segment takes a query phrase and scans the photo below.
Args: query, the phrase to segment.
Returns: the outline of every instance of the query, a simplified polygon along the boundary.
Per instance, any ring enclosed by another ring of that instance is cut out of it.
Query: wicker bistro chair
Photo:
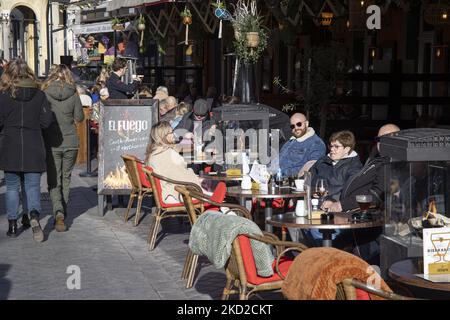
[[[152,196],[153,194],[152,188],[150,183],[142,169],[143,161],[132,155],[121,155],[122,158],[125,164],[126,170],[128,174],[129,179],[131,183],[132,187],[126,213],[124,219],[125,222],[127,222],[131,208],[133,205],[136,196],[138,200],[135,217],[134,226],[137,226],[139,223],[140,216],[143,199],[146,197]]]
[[[240,300],[246,300],[253,294],[260,291],[277,291],[281,290],[282,283],[293,260],[285,258],[286,253],[293,251],[301,252],[308,248],[302,244],[283,241],[279,241],[278,237],[273,234],[263,231],[263,236],[251,235],[240,235],[233,240],[233,246],[230,258],[225,267],[227,281],[223,291],[222,300],[228,300],[231,294],[239,294]],[[243,217],[251,220],[251,214],[246,208],[236,204],[221,203],[216,203],[203,194],[189,188],[177,187],[177,191],[182,195],[192,223],[195,223],[199,214],[194,205],[193,200],[198,200],[216,206],[226,207]],[[250,238],[270,245],[274,245],[276,249],[277,257],[273,263],[274,273],[272,277],[264,278],[257,275],[255,263],[250,242]],[[184,272],[188,274],[188,278],[192,278],[195,272],[198,257],[189,251],[187,259],[194,260]]]
[[[348,278],[343,280],[343,281],[338,287],[336,298],[339,300],[370,300],[369,293],[384,299],[391,300],[417,300],[417,299],[409,297],[404,296],[372,287],[358,280],[350,278]]]
[[[224,183],[220,183],[216,188],[214,194],[210,197],[198,192],[197,190],[189,187],[177,186],[175,188],[182,196],[185,207],[188,213],[189,219],[191,226],[196,222],[198,215],[202,213],[206,210],[218,210],[222,207],[226,207],[238,211],[244,208],[236,204],[224,203],[222,201],[226,191],[226,186]],[[181,278],[187,281],[186,287],[190,289],[193,285],[198,262],[198,255],[192,253],[192,252],[189,248],[188,250]],[[195,204],[200,200],[204,205],[199,209]],[[196,193],[198,198],[197,199],[193,199],[190,192]],[[224,188],[223,191],[219,189]]]
[[[162,196],[161,180],[176,185],[180,185],[188,187],[202,193],[202,188],[193,183],[173,180],[162,176],[155,173],[151,167],[147,166],[143,168],[143,170],[151,184],[153,190],[156,207],[155,218],[154,224],[150,229],[148,240],[149,246],[149,250],[153,250],[155,247],[159,228],[161,224],[161,220],[172,217],[188,217],[184,203],[180,199],[180,203],[170,204],[166,204]],[[198,201],[193,205],[197,209],[202,208],[202,203]]]

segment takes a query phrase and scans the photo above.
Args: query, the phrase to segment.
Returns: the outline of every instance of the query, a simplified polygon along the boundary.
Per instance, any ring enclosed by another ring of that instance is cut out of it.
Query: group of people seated
[[[311,174],[311,186],[319,179],[327,180],[328,187],[328,194],[322,204],[322,210],[333,212],[343,212],[358,208],[355,195],[364,194],[369,194],[373,196],[375,204],[382,204],[384,197],[384,165],[389,161],[379,154],[379,142],[364,165],[355,150],[356,142],[354,134],[347,130],[333,133],[329,139],[329,153],[324,142],[309,125],[309,121],[304,114],[298,113],[289,118],[293,137],[282,146],[279,155],[279,165],[284,176],[302,177],[306,171]],[[153,126],[147,153],[147,163],[159,174],[175,180],[191,182],[201,186],[202,181],[187,164],[182,156],[176,150],[177,140],[174,135],[174,128],[169,120],[164,120]],[[163,183],[163,195],[166,201],[178,202],[179,196],[174,187]],[[387,124],[379,129],[378,136],[374,138],[378,142],[381,136],[393,133],[400,130],[395,124]],[[195,113],[196,108],[202,108],[201,103],[197,101],[192,112],[193,119],[198,119],[198,114]],[[317,242],[321,238],[321,234],[308,234]],[[345,237],[345,234],[335,233],[332,238]],[[166,111],[165,106],[162,111]]]

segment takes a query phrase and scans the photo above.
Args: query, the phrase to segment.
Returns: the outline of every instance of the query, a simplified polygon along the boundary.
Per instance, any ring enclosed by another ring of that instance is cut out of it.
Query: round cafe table
[[[322,247],[332,247],[332,235],[336,229],[346,230],[368,228],[378,227],[383,225],[382,219],[375,219],[371,221],[355,222],[349,219],[349,214],[343,213],[334,213],[334,219],[330,221],[323,221],[319,219],[315,219],[311,220],[305,217],[297,217],[294,213],[278,214],[268,218],[267,217],[266,223],[273,226],[280,227],[304,229],[308,230],[313,229],[319,230],[322,235]]]
[[[267,220],[271,218],[273,213],[272,206],[273,201],[280,198],[284,199],[297,198],[303,198],[306,196],[306,192],[298,192],[294,190],[290,187],[275,188],[274,193],[269,187],[269,190],[244,190],[238,186],[236,187],[231,187],[227,188],[227,196],[233,197],[239,199],[241,204],[245,206],[245,200],[254,198],[263,200],[265,203],[265,230],[269,232],[273,231],[272,225],[268,224]]]
[[[394,280],[407,285],[413,286],[436,291],[444,291],[449,292],[449,298],[450,296],[450,283],[441,283],[429,281],[415,275],[418,274],[423,274],[424,270],[423,265],[423,258],[422,257],[418,258],[412,258],[400,261],[393,264],[389,269],[388,273],[390,277]]]

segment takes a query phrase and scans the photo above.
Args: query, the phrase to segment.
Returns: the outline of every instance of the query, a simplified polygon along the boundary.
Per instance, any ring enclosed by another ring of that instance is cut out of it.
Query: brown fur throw
[[[369,264],[358,257],[344,251],[333,248],[311,248],[298,255],[289,269],[287,276],[283,283],[282,290],[284,296],[291,300],[335,300],[336,297],[337,285],[347,278],[353,278],[365,283],[372,273],[367,272]],[[381,278],[381,289],[391,292],[391,290]],[[370,295],[370,298],[376,300],[383,299],[374,295]]]

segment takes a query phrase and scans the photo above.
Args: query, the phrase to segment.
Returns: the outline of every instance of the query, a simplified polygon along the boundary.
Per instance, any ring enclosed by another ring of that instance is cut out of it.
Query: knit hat
[[[196,116],[200,116],[201,117],[207,115],[207,114],[209,111],[208,104],[207,106],[207,101],[203,99],[198,99],[194,104],[193,111]]]

